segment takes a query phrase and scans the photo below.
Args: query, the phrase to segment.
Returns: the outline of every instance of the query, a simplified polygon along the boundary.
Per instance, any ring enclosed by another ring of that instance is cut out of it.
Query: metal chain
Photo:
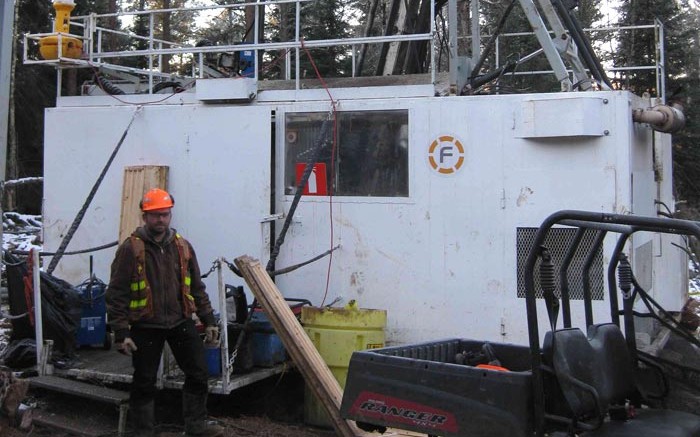
[[[212,262],[212,266],[211,267],[206,273],[201,275],[201,278],[205,278],[207,277],[218,268],[220,267],[220,261],[217,259]]]
[[[230,371],[231,373],[233,371],[233,367],[235,363],[237,356],[238,352],[238,348],[235,348],[231,354],[231,357],[230,357],[228,362]]]
[[[239,277],[242,277],[242,273],[240,271],[235,265],[224,258],[222,257],[221,259],[227,266],[231,271]]]

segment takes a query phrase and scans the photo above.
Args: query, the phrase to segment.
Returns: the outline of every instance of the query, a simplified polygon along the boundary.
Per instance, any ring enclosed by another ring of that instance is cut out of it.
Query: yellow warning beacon
[[[69,36],[70,24],[70,12],[74,9],[75,5],[74,0],[54,0],[53,5],[56,12],[54,31],[57,35],[53,35],[41,38],[39,41],[39,50],[42,58],[48,60],[57,59],[59,56],[58,49],[59,39],[61,42],[61,51],[60,56],[63,58],[80,58],[82,52],[83,44],[81,40],[75,37]]]

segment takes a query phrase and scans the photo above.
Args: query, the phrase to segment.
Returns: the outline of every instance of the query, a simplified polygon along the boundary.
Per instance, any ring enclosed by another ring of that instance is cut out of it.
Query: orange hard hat
[[[145,193],[139,205],[142,211],[148,211],[167,208],[172,208],[174,205],[174,199],[167,191],[157,188],[153,188]]]

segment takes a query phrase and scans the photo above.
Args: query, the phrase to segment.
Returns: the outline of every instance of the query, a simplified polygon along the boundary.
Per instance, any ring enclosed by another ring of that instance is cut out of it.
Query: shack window
[[[335,168],[331,165],[333,142],[333,120],[328,121],[326,141],[320,138],[324,122],[328,117],[328,113],[287,113],[285,121],[285,194],[292,195],[296,192],[298,174],[306,163],[312,161],[325,167],[325,181],[313,180],[316,187],[325,185],[334,196],[408,197],[408,110],[392,110],[390,111],[358,111],[338,112],[335,148]],[[314,178],[324,176],[313,174]]]

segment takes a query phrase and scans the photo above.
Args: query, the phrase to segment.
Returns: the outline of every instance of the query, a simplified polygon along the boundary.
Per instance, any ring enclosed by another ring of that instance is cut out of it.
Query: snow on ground
[[[35,215],[20,214],[13,212],[6,212],[3,216],[3,250],[18,251],[28,251],[32,249],[41,250],[41,216]]]
[[[693,299],[700,302],[700,271],[696,268],[696,264],[689,260],[688,268],[689,266],[689,283],[688,292],[689,298]]]

